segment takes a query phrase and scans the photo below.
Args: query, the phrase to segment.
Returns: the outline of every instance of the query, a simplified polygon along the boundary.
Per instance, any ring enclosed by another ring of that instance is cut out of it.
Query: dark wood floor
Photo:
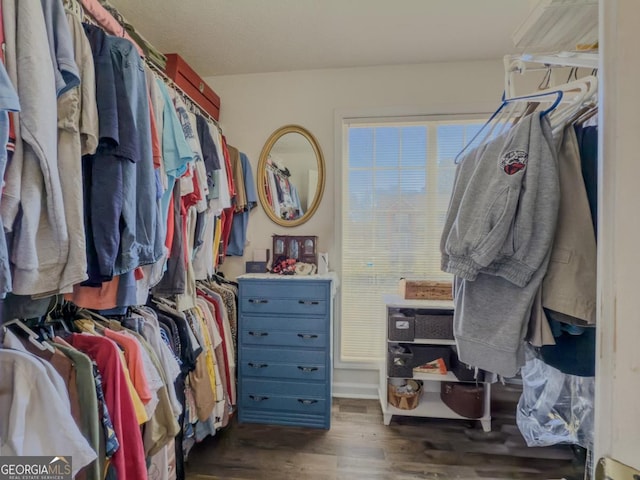
[[[334,399],[332,425],[329,431],[311,429],[233,423],[225,430],[195,446],[191,452],[187,464],[188,480],[236,479],[319,480],[386,480],[431,479],[435,480],[464,479],[582,479],[583,470],[570,446],[528,448],[515,425],[515,402],[519,393],[511,387],[497,387],[492,404],[493,428],[487,435],[475,422],[395,417],[389,426],[384,426],[379,403],[374,400]]]

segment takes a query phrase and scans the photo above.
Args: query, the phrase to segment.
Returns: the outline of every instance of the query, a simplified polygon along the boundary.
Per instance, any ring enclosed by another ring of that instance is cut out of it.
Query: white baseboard
[[[340,383],[333,383],[332,396],[339,398],[375,399],[378,399],[378,392],[379,384],[362,384]]]

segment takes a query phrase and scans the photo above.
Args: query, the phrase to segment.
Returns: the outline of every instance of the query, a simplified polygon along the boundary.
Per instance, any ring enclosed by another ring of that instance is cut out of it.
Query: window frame
[[[394,122],[400,123],[422,121],[442,121],[487,120],[495,109],[495,104],[480,103],[465,105],[442,105],[429,108],[423,107],[399,107],[338,110],[334,111],[334,157],[335,161],[334,176],[335,205],[334,210],[334,245],[332,259],[333,268],[340,276],[342,272],[342,261],[343,177],[344,162],[348,155],[345,137],[349,125],[373,123]],[[333,341],[333,361],[334,369],[377,370],[381,367],[380,361],[355,362],[342,360],[341,344],[342,336],[341,289],[339,288],[335,299],[334,310]],[[384,345],[379,346],[383,349]]]

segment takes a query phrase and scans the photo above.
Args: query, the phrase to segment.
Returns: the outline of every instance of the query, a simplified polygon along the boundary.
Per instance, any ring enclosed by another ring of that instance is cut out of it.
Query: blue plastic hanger
[[[454,161],[457,165],[459,163],[462,156],[467,149],[472,144],[485,129],[498,115],[505,107],[511,103],[555,95],[557,97],[551,106],[543,111],[540,115],[544,116],[551,112],[559,105],[563,98],[564,94],[563,90],[554,90],[556,91],[534,94],[518,97],[514,97],[507,99],[504,91],[502,95],[502,103],[498,108],[472,138],[457,155]]]

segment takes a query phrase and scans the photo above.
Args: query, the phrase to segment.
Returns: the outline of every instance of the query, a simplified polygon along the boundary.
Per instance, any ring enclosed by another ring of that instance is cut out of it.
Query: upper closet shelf
[[[535,63],[545,65],[554,66],[569,67],[588,68],[593,69],[598,68],[599,62],[599,55],[597,51],[593,52],[574,52],[564,51],[566,52],[534,54],[508,55],[505,58],[505,65],[517,66],[519,62]]]
[[[598,41],[598,0],[539,0],[526,19],[516,30],[513,35],[513,40],[516,47],[523,50],[532,51],[546,51],[581,50],[587,47],[596,45]]]

